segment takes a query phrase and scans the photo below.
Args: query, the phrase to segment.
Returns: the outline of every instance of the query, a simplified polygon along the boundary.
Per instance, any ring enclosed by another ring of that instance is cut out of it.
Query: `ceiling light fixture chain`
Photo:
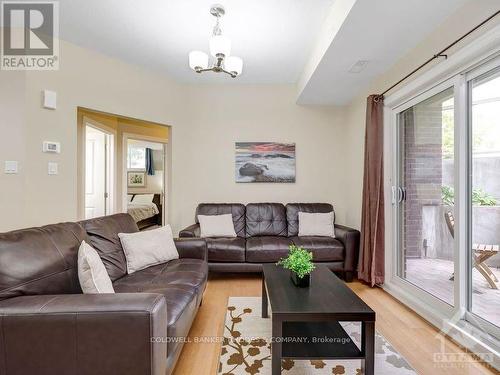
[[[220,24],[220,20],[225,13],[225,10],[223,6],[219,4],[215,4],[210,8],[210,12],[216,19],[209,45],[210,53],[215,59],[214,63],[209,68],[209,56],[205,52],[199,51],[192,51],[189,55],[189,66],[198,73],[209,71],[218,73],[222,72],[227,74],[234,78],[242,73],[243,62],[242,59],[236,56],[230,56],[231,42],[229,38],[225,37],[222,33],[222,29]]]

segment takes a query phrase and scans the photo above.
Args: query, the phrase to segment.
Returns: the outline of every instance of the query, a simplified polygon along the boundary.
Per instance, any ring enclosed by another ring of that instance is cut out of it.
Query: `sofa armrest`
[[[179,237],[184,238],[193,238],[200,237],[200,225],[198,224],[194,224],[185,228],[179,232]]]
[[[357,230],[343,225],[335,224],[335,235],[338,240],[344,245],[345,251],[344,270],[350,272],[357,271],[357,266],[359,253],[360,237],[360,232]]]
[[[191,258],[198,259],[207,260],[207,248],[205,239],[195,238],[179,238],[174,240],[177,249],[179,253],[179,258]]]
[[[135,375],[164,375],[166,371],[167,339],[167,314],[165,298],[159,294],[135,293],[119,293],[115,294],[44,295],[15,297],[0,302],[0,341],[4,345],[0,355],[0,362],[5,368],[7,374],[37,374],[42,375],[72,373],[76,371],[82,375],[126,374]]]

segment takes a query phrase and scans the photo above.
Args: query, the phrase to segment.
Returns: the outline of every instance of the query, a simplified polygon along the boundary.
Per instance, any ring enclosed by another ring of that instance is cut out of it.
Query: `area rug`
[[[271,375],[271,339],[271,318],[265,319],[261,318],[261,297],[230,297],[228,302],[218,374],[227,375]],[[334,375],[362,375],[361,360],[282,360],[282,374],[291,375],[321,375],[325,374]],[[386,375],[404,375],[416,373],[408,363],[383,336],[376,332],[375,345],[375,374]],[[356,345],[360,346],[361,334],[361,327],[359,322],[346,322],[341,324]]]

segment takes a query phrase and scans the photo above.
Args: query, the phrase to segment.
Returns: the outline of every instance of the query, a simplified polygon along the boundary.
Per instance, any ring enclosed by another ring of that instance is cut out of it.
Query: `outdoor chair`
[[[473,256],[473,265],[483,276],[489,284],[493,289],[498,289],[496,282],[498,282],[498,279],[485,262],[490,258],[497,254],[500,249],[500,245],[480,244],[472,244]],[[452,212],[450,211],[444,213],[446,223],[451,235],[454,239],[454,232],[455,220]],[[452,274],[450,280],[454,280],[454,274]]]

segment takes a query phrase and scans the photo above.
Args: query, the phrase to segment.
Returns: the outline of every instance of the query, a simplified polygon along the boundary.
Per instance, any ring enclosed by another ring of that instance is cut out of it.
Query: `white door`
[[[90,126],[86,126],[86,154],[85,197],[85,218],[87,219],[106,215],[106,200],[107,196],[106,187],[106,173],[107,165],[106,148],[107,134]]]

